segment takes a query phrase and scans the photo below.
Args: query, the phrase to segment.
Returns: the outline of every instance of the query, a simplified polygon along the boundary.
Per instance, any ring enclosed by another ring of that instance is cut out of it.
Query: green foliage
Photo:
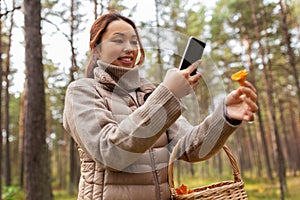
[[[258,179],[248,179],[244,180],[245,184],[245,188],[249,197],[249,199],[258,200],[268,200],[279,199],[280,196],[279,185],[275,183],[271,183],[265,180],[263,180],[256,178]],[[297,191],[299,186],[300,181],[300,177],[288,177],[287,182],[288,180],[288,186],[289,190],[285,196],[286,198],[284,199],[289,200],[295,200],[299,199],[300,195]]]
[[[55,192],[54,190],[54,200],[73,200],[77,198],[77,196],[75,195],[70,195],[65,191],[60,190],[56,190]]]
[[[7,200],[25,200],[25,195],[23,191],[17,186],[4,186],[3,189],[2,199]]]

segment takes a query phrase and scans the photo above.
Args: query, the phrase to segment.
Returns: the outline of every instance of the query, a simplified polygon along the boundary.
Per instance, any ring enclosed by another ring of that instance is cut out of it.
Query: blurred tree
[[[39,199],[48,200],[52,199],[52,193],[50,181],[49,156],[48,147],[46,143],[46,130],[45,107],[45,97],[43,72],[42,55],[41,24],[41,4],[40,0],[24,0],[25,34],[25,57],[26,73],[27,99],[25,123],[24,152],[25,158],[26,186],[26,200],[35,200]]]
[[[297,97],[298,97],[298,105],[299,107],[298,112],[300,118],[300,89],[299,74],[298,70],[296,66],[296,61],[294,49],[292,47],[292,40],[290,30],[292,29],[290,28],[291,20],[288,21],[288,18],[290,15],[289,11],[290,9],[288,4],[285,0],[285,4],[282,0],[279,0],[280,12],[281,23],[283,38],[285,42],[284,43],[286,47],[286,50],[287,62],[291,69],[290,69],[294,79]]]
[[[19,184],[22,189],[24,186],[24,173],[25,175],[24,168],[24,143],[25,129],[25,125],[26,107],[27,102],[26,104],[27,98],[26,99],[27,90],[26,92],[27,87],[25,86],[24,85],[24,89],[22,93],[21,92],[20,101],[19,118],[18,122],[19,126],[18,148],[20,157],[20,166],[19,164],[20,172],[20,180]]]
[[[2,152],[3,144],[2,127],[2,83],[3,79],[2,78],[3,74],[2,61],[2,14],[0,17],[0,98],[1,96],[0,101],[0,200],[2,197]],[[2,0],[0,0],[0,10],[2,10]]]
[[[10,122],[9,109],[9,105],[10,97],[9,88],[11,84],[10,79],[12,75],[11,70],[11,60],[10,62],[11,53],[12,33],[14,25],[14,12],[10,12],[10,25],[8,29],[7,37],[8,41],[6,45],[6,50],[5,71],[5,93],[4,91],[5,97],[5,102],[4,113],[5,125],[6,139],[5,148],[6,146],[5,155],[5,173],[6,181],[5,181],[7,186],[10,186],[12,182],[11,177],[11,167],[10,138],[10,127],[9,129]],[[15,0],[13,0],[12,2],[12,6],[14,9],[15,5]]]
[[[232,83],[230,80],[230,76],[236,68],[240,68],[242,64],[251,71],[249,79],[256,85],[255,79],[251,74],[256,74],[256,70],[253,64],[252,56],[251,54],[255,52],[249,47],[254,43],[252,39],[254,37],[252,29],[253,26],[250,13],[248,9],[241,10],[240,7],[248,5],[248,1],[231,1],[228,6],[228,2],[224,1],[219,1],[215,9],[214,13],[219,13],[214,15],[211,21],[211,31],[212,39],[213,55],[218,62],[217,65],[220,65],[224,74],[224,79],[229,87],[233,87]],[[261,130],[262,141],[265,141],[264,130]],[[267,166],[270,168],[270,162],[268,162],[268,154],[266,154]],[[236,50],[245,48],[246,50],[243,52]],[[267,146],[268,145],[264,146],[266,152],[268,151]],[[260,113],[258,113],[259,120],[261,123]],[[272,179],[271,173],[271,169],[270,172],[270,179]],[[218,34],[218,32],[222,32],[222,34]],[[258,158],[261,155],[257,154]],[[244,59],[248,57],[250,59]],[[259,126],[263,128],[263,125]]]
[[[64,105],[64,97],[66,88],[65,84],[65,80],[68,79],[67,75],[57,66],[50,60],[45,59],[44,69],[45,84],[46,102],[46,106],[47,136],[48,145],[51,152],[51,171],[52,181],[57,184],[59,189],[67,189],[67,185],[68,169],[66,166],[66,161],[69,158],[68,153],[68,141],[67,134],[65,134],[62,124],[62,116]]]
[[[271,72],[272,70],[272,66],[271,59],[267,56],[271,53],[270,51],[269,42],[270,38],[266,35],[264,43],[266,44],[266,47],[263,46],[263,36],[261,35],[262,29],[267,28],[263,25],[266,25],[266,19],[264,14],[261,15],[263,27],[259,25],[258,19],[257,15],[256,10],[258,10],[259,6],[255,6],[255,2],[253,0],[249,0],[250,5],[251,9],[252,18],[254,23],[255,37],[257,41],[259,50],[259,55],[262,61],[262,63],[264,78],[265,87],[267,92],[267,98],[269,106],[269,110],[272,121],[272,124],[275,137],[276,144],[277,162],[277,167],[278,169],[277,174],[279,177],[281,197],[282,200],[284,199],[284,193],[286,190],[287,185],[286,184],[286,169],[285,164],[286,166],[285,160],[282,149],[282,146],[279,133],[278,122],[275,109],[275,101],[273,97],[274,91],[273,84],[272,84],[274,80]],[[265,5],[260,5],[263,6]]]
[[[78,71],[79,68],[77,64],[77,52],[75,51],[75,47],[74,43],[75,43],[74,35],[78,30],[81,18],[81,16],[78,12],[77,14],[76,11],[80,5],[80,2],[75,0],[71,0],[70,5],[70,20],[64,19],[65,22],[70,23],[70,33],[69,40],[71,51],[71,66],[69,69],[70,73],[69,74],[69,82],[71,82],[75,80],[75,75]],[[69,148],[70,158],[69,171],[70,169],[69,180],[69,194],[74,194],[77,189],[77,186],[79,182],[80,174],[80,168],[79,157],[76,146],[75,141],[70,136]]]

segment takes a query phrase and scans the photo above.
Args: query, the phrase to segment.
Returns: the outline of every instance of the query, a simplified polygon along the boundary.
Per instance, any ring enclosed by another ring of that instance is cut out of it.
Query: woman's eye
[[[123,40],[119,39],[115,39],[114,41],[113,39],[113,42],[117,43],[121,43],[119,44],[123,43]]]
[[[131,44],[137,46],[138,44],[138,42],[136,41],[132,41]]]

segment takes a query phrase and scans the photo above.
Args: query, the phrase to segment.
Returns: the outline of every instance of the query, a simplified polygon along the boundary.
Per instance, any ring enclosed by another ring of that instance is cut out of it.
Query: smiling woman
[[[144,62],[145,56],[141,41],[135,25],[131,20],[120,15],[103,15],[95,21],[91,28],[90,35],[90,47],[92,54],[92,56],[86,68],[86,77],[93,77],[93,70],[97,65],[96,61],[100,59],[105,62],[118,66],[130,68],[134,67],[136,65],[140,65]],[[139,59],[137,62],[137,57]]]
[[[79,186],[78,199],[118,199],[169,200],[171,196],[168,174],[169,152],[174,150],[174,146],[179,146],[178,159],[194,162],[207,159],[219,151],[227,139],[240,124],[242,120],[248,120],[257,109],[255,88],[247,80],[244,87],[230,93],[222,102],[213,113],[206,118],[203,123],[193,126],[180,114],[185,110],[181,99],[191,93],[198,83],[201,77],[200,73],[190,74],[201,64],[200,60],[196,61],[185,69],[179,70],[175,67],[167,71],[163,81],[156,87],[146,79],[140,76],[139,69],[144,62],[144,52],[140,37],[135,25],[131,20],[115,12],[110,12],[99,17],[92,26],[90,33],[90,46],[92,57],[86,68],[86,77],[73,82],[69,85],[66,93],[63,120],[64,127],[77,144],[81,162],[81,176]],[[249,96],[249,100],[241,99],[242,95]],[[183,143],[178,143],[179,139]]]
[[[107,28],[107,32],[103,34],[102,40],[101,44],[100,44],[95,47],[95,51],[97,52],[97,56],[103,61],[115,65],[130,68],[134,67],[136,63],[136,59],[138,54],[138,41],[136,33],[132,27],[126,22],[121,20],[116,21],[112,21]],[[105,49],[105,51],[101,51],[101,49]]]

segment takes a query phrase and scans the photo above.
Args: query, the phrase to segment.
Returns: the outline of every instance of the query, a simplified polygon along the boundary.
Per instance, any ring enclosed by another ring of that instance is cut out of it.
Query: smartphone
[[[191,64],[200,59],[201,59],[206,43],[203,42],[196,38],[192,36],[191,36],[188,41],[182,58],[180,63],[179,68],[181,70],[185,69],[191,65]],[[190,74],[192,75],[196,74],[197,69]]]

